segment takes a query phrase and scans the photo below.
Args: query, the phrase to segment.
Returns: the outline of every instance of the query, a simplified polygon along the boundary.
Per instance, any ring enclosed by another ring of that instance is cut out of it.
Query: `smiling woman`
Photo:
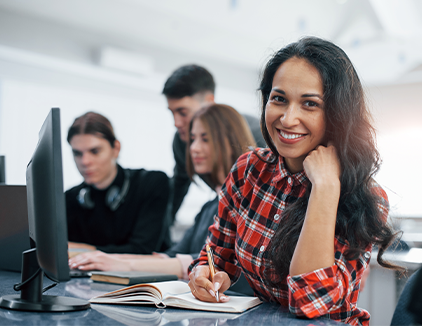
[[[195,298],[205,301],[216,301],[215,291],[224,292],[237,279],[242,271],[257,296],[266,301],[273,301],[289,307],[292,314],[313,318],[322,316],[355,325],[368,325],[370,316],[366,310],[356,307],[363,272],[368,268],[373,244],[379,246],[378,263],[387,268],[402,269],[383,260],[381,256],[396,236],[387,221],[389,207],[386,193],[372,178],[379,165],[379,156],[374,143],[373,132],[360,81],[352,64],[346,54],[333,43],[309,36],[287,46],[274,54],[265,67],[260,86],[262,97],[261,129],[269,149],[257,149],[241,156],[231,170],[220,193],[218,215],[210,229],[208,243],[214,251],[214,263],[219,271],[211,281],[206,250],[202,249],[199,257],[190,266],[189,285]],[[222,303],[230,299],[226,296],[219,296]]]
[[[108,119],[101,115],[93,112],[88,112],[75,120],[69,130],[67,139],[72,148],[74,159],[79,172],[84,177],[84,182],[66,192],[66,202],[68,225],[69,248],[92,249],[99,249],[106,252],[123,253],[137,253],[148,254],[153,251],[164,250],[168,248],[170,243],[168,226],[165,220],[166,207],[169,195],[169,185],[167,176],[163,172],[155,171],[124,169],[116,163],[121,146],[115,135],[111,124]]]
[[[266,127],[277,150],[285,159],[285,162],[290,172],[295,173],[303,170],[303,162],[308,153],[324,142],[323,141],[325,134],[325,119],[323,105],[323,87],[320,75],[316,68],[303,59],[295,58],[291,58],[284,63],[277,71],[274,76],[272,89],[266,107],[265,113]],[[306,74],[307,78],[300,78]]]

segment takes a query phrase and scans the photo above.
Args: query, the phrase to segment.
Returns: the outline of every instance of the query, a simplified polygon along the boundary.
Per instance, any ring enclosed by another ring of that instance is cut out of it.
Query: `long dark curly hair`
[[[265,67],[259,89],[262,95],[261,126],[264,139],[273,153],[274,164],[278,159],[279,155],[266,127],[265,118],[266,107],[272,87],[273,78],[278,68],[287,60],[294,57],[305,59],[319,71],[323,84],[326,131],[325,139],[334,143],[341,165],[341,193],[338,207],[336,225],[336,235],[348,241],[350,248],[344,255],[347,260],[356,260],[370,243],[376,244],[379,249],[377,260],[381,266],[398,270],[404,272],[403,268],[383,260],[382,256],[387,247],[392,244],[397,235],[391,226],[382,217],[377,206],[379,197],[371,191],[372,177],[380,167],[380,158],[374,141],[375,131],[371,123],[371,117],[366,105],[364,93],[360,80],[350,60],[343,50],[331,42],[315,37],[306,37],[283,48],[274,54]],[[268,254],[275,265],[273,267],[279,277],[284,278],[289,274],[290,263],[302,228],[307,208],[312,185],[309,183],[304,197],[287,206],[283,214],[283,220],[272,239]]]

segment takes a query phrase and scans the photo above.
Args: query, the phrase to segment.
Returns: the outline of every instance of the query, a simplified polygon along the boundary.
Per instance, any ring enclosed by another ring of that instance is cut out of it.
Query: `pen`
[[[212,282],[214,282],[215,268],[213,256],[212,250],[208,244],[206,245],[206,249],[208,260],[208,262],[210,270]],[[217,303],[219,300],[219,293],[217,289],[216,291],[216,297]]]

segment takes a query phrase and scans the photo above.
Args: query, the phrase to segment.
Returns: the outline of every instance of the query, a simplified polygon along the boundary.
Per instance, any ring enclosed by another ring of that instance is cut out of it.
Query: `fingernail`
[[[220,299],[220,301],[228,301],[229,299],[229,298],[225,296],[221,296]]]
[[[220,287],[220,283],[219,282],[215,282],[214,285],[215,290],[218,291]]]
[[[211,296],[215,297],[215,295],[214,291],[210,289],[209,292]]]

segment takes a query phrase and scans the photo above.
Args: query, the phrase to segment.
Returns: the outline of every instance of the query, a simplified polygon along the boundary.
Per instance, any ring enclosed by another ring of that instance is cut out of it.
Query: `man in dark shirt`
[[[181,205],[190,185],[190,180],[186,172],[186,143],[189,136],[188,131],[190,122],[194,114],[203,107],[214,102],[215,83],[212,75],[205,68],[195,65],[187,65],[179,68],[173,72],[171,76],[167,79],[162,92],[166,97],[169,110],[173,113],[175,127],[177,128],[173,142],[173,150],[175,162],[174,173],[171,183],[173,198],[169,207],[172,222],[177,212]],[[258,118],[248,115],[243,115],[249,125],[258,147],[267,147],[262,136]]]

